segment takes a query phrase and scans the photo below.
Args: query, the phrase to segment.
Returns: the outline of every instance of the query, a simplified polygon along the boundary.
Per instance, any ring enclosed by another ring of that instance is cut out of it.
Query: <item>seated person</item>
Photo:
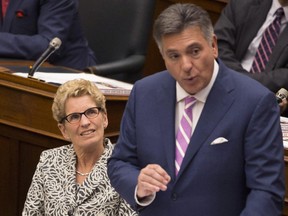
[[[37,60],[47,48],[50,42],[53,38],[58,37],[62,42],[61,47],[49,57],[48,62],[54,65],[59,65],[81,70],[85,68],[96,64],[96,59],[92,50],[88,47],[88,43],[83,34],[80,24],[80,20],[78,14],[78,0],[46,0],[48,1],[34,0],[25,1],[17,0],[10,0],[6,12],[0,10],[0,58],[7,58],[33,60]]]
[[[230,0],[226,7],[223,10],[219,19],[215,24],[214,29],[218,39],[219,55],[226,65],[235,70],[251,77],[258,81],[275,93],[281,88],[288,89],[288,29],[287,25],[288,19],[288,0],[251,0],[247,1],[237,0]],[[268,63],[264,65],[264,69],[261,68],[253,73],[251,70],[253,62],[263,35],[267,27],[272,23],[276,16],[275,12],[282,6],[284,13],[280,19],[280,33],[271,54],[269,57]],[[283,103],[279,105],[283,106],[287,106],[287,102],[285,99]],[[286,108],[280,107],[282,112]]]
[[[72,144],[44,151],[41,155],[24,205],[23,215],[97,215],[114,216],[118,215],[127,216],[135,216],[137,215],[112,187],[107,175],[107,160],[110,156],[114,147],[108,139],[104,137],[104,130],[108,125],[108,121],[104,95],[100,91],[92,82],[81,79],[66,82],[57,90],[52,107],[53,117],[58,122],[58,126],[65,139],[71,142]]]

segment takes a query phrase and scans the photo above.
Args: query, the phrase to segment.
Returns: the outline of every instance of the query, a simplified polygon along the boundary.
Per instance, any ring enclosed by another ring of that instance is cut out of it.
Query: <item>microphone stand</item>
[[[28,74],[28,78],[33,78],[34,74],[39,68],[47,59],[53,52],[51,50],[52,47],[48,46],[50,47],[42,54],[40,58],[38,58],[36,62],[32,65],[34,66],[30,66]]]
[[[60,39],[56,37],[57,38],[52,39],[50,43],[49,42],[49,46],[44,52],[36,61],[31,68],[31,65],[28,74],[28,78],[31,78],[36,79],[32,76],[34,76],[34,74],[38,69],[47,59],[47,58],[59,48],[61,44],[61,40]]]

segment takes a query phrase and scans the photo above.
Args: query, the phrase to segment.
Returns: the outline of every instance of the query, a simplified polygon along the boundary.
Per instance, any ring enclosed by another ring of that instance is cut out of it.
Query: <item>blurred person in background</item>
[[[80,21],[78,14],[78,0],[31,0],[27,1],[15,0],[2,0],[2,10],[0,10],[0,58],[17,59],[31,60],[33,61],[37,60],[48,47],[50,42],[53,38],[57,37],[63,42],[59,49],[48,58],[48,62],[54,65],[64,66],[76,69],[82,70],[89,66],[96,65],[96,59],[92,50],[88,47],[88,43],[81,28]]]
[[[288,30],[288,0],[229,0],[228,4],[226,5],[214,27],[214,30],[218,40],[219,56],[224,63],[229,67],[258,81],[275,93],[279,91],[279,89],[284,88],[288,91]],[[288,117],[287,102],[287,98],[280,103],[281,114]],[[255,59],[259,59],[259,54],[264,56],[261,61]],[[278,26],[271,31],[270,26]],[[268,47],[267,52],[265,47]],[[268,41],[270,41],[268,46]]]

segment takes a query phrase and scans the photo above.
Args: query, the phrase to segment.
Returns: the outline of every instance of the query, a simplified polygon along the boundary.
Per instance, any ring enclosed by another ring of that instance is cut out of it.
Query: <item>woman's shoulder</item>
[[[72,144],[68,144],[70,145],[65,145],[58,147],[50,149],[45,150],[41,153],[40,158],[62,157],[64,155],[66,156],[70,154],[73,154],[73,148]]]
[[[115,144],[111,143],[110,139],[106,138],[105,138],[104,142],[105,148],[104,155],[107,155],[105,156],[110,157],[112,153],[115,146]]]

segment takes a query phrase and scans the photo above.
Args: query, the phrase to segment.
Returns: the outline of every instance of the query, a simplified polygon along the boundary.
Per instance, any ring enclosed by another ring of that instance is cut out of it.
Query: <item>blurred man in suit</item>
[[[179,215],[184,216],[246,216],[281,215],[285,191],[284,180],[284,167],[282,135],[279,120],[279,109],[273,93],[259,83],[226,67],[218,57],[217,41],[208,12],[192,4],[174,4],[160,14],[154,25],[154,36],[167,67],[166,71],[160,72],[136,82],[130,96],[122,119],[120,135],[113,154],[108,163],[108,172],[112,185],[142,216],[160,215],[171,216]]]
[[[15,0],[2,0],[2,10],[0,10],[0,58],[7,58],[20,59],[35,60],[40,57],[42,53],[46,50],[50,42],[54,37],[58,37],[62,42],[60,49],[50,56],[48,60],[51,64],[65,66],[81,70],[85,68],[96,64],[96,60],[94,54],[91,49],[90,49],[81,29],[80,22],[78,15],[78,0],[31,0],[27,1]]]
[[[226,7],[223,10],[219,19],[214,26],[215,34],[217,35],[219,50],[219,56],[227,66],[237,71],[249,76],[258,81],[275,93],[281,88],[288,89],[288,29],[287,25],[288,19],[288,0],[248,0],[244,1],[240,0],[230,0]],[[268,56],[269,59],[266,65],[258,71],[253,71],[252,66],[257,52],[265,31],[277,16],[276,11],[282,7],[284,12],[280,19],[280,33],[275,42],[271,55]],[[284,105],[288,105],[285,99],[285,104],[281,104],[282,113],[285,109]]]

